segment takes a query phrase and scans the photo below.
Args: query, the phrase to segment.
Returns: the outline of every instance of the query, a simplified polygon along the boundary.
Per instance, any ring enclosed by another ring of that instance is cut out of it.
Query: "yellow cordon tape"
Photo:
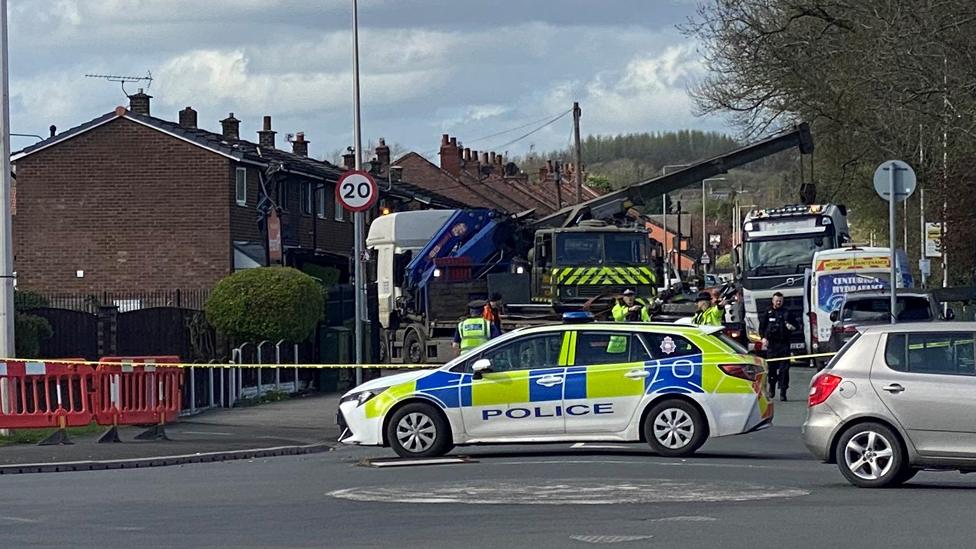
[[[836,352],[829,352],[827,353],[818,353],[814,354],[800,355],[785,357],[769,359],[764,359],[768,362],[790,361],[797,360],[812,358],[825,357],[832,356],[836,354]]]
[[[432,369],[440,367],[444,364],[303,364],[251,364],[215,363],[176,363],[154,362],[150,360],[109,362],[45,359],[0,358],[0,362],[23,362],[97,366],[105,364],[112,365],[151,365],[156,367],[197,368],[255,368],[269,369],[280,368],[343,369],[359,367],[373,369]],[[768,362],[788,361],[833,356],[835,352],[792,356],[764,360]]]
[[[222,363],[177,363],[155,362],[148,360],[107,362],[45,359],[0,358],[0,362],[22,362],[96,366],[101,365],[128,365],[132,366],[149,365],[159,368],[169,367],[184,368],[256,368],[268,369],[281,368],[286,369],[301,368],[324,369],[360,368],[381,369],[431,369],[443,366],[443,364],[312,364],[244,364]]]

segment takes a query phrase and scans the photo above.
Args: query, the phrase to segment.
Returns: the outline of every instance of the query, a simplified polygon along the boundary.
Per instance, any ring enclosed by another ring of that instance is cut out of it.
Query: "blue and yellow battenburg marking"
[[[589,399],[594,400],[653,394],[688,394],[701,393],[724,394],[744,394],[755,393],[760,395],[759,411],[761,417],[768,417],[772,410],[762,393],[763,376],[754,381],[727,376],[717,368],[715,360],[703,361],[704,355],[699,354],[644,362],[581,366],[572,366],[490,373],[483,383],[475,381],[472,374],[435,371],[419,379],[391,387],[366,404],[366,417],[381,417],[398,401],[413,395],[422,395],[445,409],[465,407],[539,403]],[[553,375],[563,377],[563,382],[548,387],[537,383],[540,378]],[[648,374],[643,377],[625,377],[625,373],[642,369]],[[565,352],[561,357],[561,362],[574,362]],[[714,353],[727,358],[729,353]]]

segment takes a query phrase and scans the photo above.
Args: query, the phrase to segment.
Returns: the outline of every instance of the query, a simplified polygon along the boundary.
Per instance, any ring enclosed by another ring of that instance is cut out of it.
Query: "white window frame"
[[[316,196],[314,201],[316,204],[316,216],[320,219],[327,219],[327,194],[324,186],[314,185],[313,192]]]
[[[242,167],[237,167],[235,173],[235,198],[238,206],[246,206],[247,202],[247,169]]]

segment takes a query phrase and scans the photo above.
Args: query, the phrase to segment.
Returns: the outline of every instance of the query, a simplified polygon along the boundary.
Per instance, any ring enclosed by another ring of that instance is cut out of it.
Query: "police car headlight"
[[[357,402],[357,406],[361,406],[376,396],[388,389],[390,387],[383,387],[381,388],[377,388],[361,391],[344,396],[340,401],[340,405],[347,402],[353,401]]]

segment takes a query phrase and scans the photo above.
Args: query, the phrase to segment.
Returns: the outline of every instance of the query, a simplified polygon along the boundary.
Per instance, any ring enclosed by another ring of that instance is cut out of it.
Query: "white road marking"
[[[796,468],[759,465],[739,464],[704,463],[682,462],[665,462],[649,460],[645,460],[641,461],[637,459],[627,460],[616,459],[618,460],[591,459],[589,460],[528,460],[506,461],[485,461],[481,463],[492,465],[503,465],[564,464],[626,464],[646,466],[647,465],[656,465],[672,467],[680,467],[684,466],[697,467],[707,467],[730,468],[788,470],[793,470]]]
[[[335,498],[356,501],[404,503],[501,504],[552,505],[588,505],[751,501],[804,496],[809,495],[809,491],[796,488],[753,484],[731,481],[681,481],[670,479],[643,479],[638,482],[619,480],[556,479],[539,481],[506,482],[479,480],[432,484],[357,487],[333,491],[326,494]]]
[[[367,461],[365,464],[372,467],[398,467],[409,466],[432,465],[473,463],[473,461],[462,458],[452,458],[415,459],[410,460],[404,459],[400,459],[385,461]]]
[[[718,520],[717,518],[705,516],[676,516],[674,517],[666,517],[654,519],[650,519],[650,522],[710,522]]]
[[[607,544],[629,542],[651,539],[654,536],[648,535],[574,535],[569,538],[573,540],[593,544]]]
[[[0,520],[6,520],[11,522],[24,523],[35,523],[40,522],[39,520],[26,518],[17,517],[9,516],[0,516]]]

